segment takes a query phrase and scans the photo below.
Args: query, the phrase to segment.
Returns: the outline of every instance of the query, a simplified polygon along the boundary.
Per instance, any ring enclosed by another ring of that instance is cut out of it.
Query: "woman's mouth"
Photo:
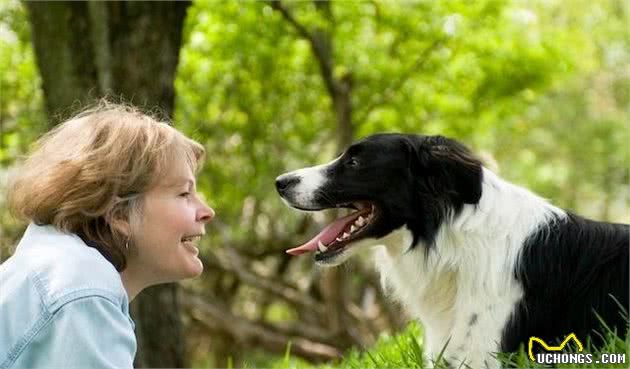
[[[202,235],[192,235],[190,236],[186,236],[181,239],[181,242],[184,246],[186,248],[192,252],[196,254],[195,255],[199,253],[199,250],[196,244],[200,239],[201,239]]]

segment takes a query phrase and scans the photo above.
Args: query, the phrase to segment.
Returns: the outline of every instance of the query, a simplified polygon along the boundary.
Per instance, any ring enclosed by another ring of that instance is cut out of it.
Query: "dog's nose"
[[[278,177],[277,176],[275,183],[277,190],[279,193],[283,193],[288,189],[296,184],[300,182],[300,178],[292,175],[282,175]]]

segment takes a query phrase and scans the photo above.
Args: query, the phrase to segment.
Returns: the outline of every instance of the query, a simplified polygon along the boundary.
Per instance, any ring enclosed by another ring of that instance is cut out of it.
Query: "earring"
[[[130,250],[129,249],[129,240],[126,240],[125,247],[126,251]]]

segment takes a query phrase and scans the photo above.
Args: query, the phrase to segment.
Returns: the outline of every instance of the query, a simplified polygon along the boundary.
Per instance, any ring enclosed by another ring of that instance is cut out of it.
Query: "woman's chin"
[[[203,271],[203,264],[199,258],[195,255],[194,257],[188,260],[187,261],[186,276],[183,278],[193,278],[197,277],[201,275]]]
[[[186,242],[182,243],[185,256],[186,272],[184,278],[194,278],[199,276],[203,271],[203,264],[199,258],[199,249],[191,243]]]

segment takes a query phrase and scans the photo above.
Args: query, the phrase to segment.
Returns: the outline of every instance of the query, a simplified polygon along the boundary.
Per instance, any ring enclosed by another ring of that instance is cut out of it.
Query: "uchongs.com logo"
[[[590,364],[594,363],[599,364],[622,364],[626,363],[626,354],[604,353],[596,356],[589,353],[582,353],[583,349],[583,345],[573,332],[564,339],[560,345],[556,346],[551,346],[538,337],[530,337],[528,347],[528,353],[530,360],[540,364]],[[562,352],[567,345],[571,340],[575,343],[578,353],[572,353]],[[541,352],[534,354],[533,349],[535,342],[542,346]]]

